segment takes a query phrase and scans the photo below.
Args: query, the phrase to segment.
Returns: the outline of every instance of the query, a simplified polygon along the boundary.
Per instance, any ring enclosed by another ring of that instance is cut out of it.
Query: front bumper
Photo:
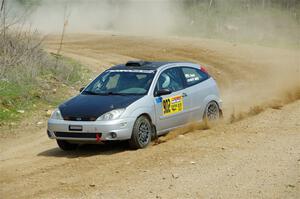
[[[109,121],[71,121],[51,119],[48,120],[48,126],[47,133],[50,139],[56,139],[67,140],[82,141],[99,141],[98,137],[100,136],[100,140],[126,140],[131,138],[133,127],[136,118],[126,118],[124,119],[120,119]],[[82,126],[82,130],[78,131],[70,130],[69,125]]]

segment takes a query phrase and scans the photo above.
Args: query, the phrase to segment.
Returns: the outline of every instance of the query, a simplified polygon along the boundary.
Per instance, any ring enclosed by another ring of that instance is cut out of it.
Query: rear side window
[[[186,83],[187,86],[191,86],[199,83],[209,78],[208,74],[207,74],[203,72],[199,69],[188,67],[182,67],[182,71],[184,75]]]

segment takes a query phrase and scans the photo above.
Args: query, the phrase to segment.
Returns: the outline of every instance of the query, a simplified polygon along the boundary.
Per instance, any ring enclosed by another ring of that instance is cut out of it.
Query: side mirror
[[[86,88],[84,87],[82,87],[78,90],[81,92]]]
[[[173,92],[171,90],[167,89],[163,89],[156,91],[155,96],[159,96],[171,94]]]

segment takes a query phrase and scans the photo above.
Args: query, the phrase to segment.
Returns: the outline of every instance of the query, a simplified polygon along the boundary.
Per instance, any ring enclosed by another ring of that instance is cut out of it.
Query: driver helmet
[[[161,88],[164,89],[168,88],[170,84],[170,77],[166,74],[162,74],[160,81]]]

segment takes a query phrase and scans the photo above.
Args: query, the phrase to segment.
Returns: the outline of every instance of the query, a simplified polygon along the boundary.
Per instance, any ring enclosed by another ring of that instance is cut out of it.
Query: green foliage
[[[55,105],[55,106],[69,96],[70,92],[68,90],[69,86],[83,85],[84,80],[86,79],[89,72],[79,63],[72,59],[64,57],[60,55],[50,54],[45,51],[41,45],[42,41],[39,35],[29,30],[27,31],[10,28],[11,29],[6,29],[6,37],[0,37],[0,120],[0,124],[9,121],[17,119],[23,115],[22,111],[29,112],[39,106],[33,106],[37,103],[40,104]],[[2,32],[1,28],[4,26],[0,26],[0,33]]]
[[[41,106],[56,106],[69,97],[70,90],[70,86],[74,87],[84,85],[85,81],[89,75],[89,71],[83,67],[80,63],[70,58],[60,57],[58,63],[62,63],[65,65],[63,70],[54,70],[52,67],[50,70],[46,70],[41,73],[33,79],[28,80],[24,79],[18,82],[13,82],[6,80],[0,80],[0,125],[11,121],[15,121],[23,117],[32,112],[36,109]],[[60,73],[65,72],[66,66],[69,69],[68,76],[63,76],[67,78],[63,80],[59,78]],[[24,113],[17,112],[21,110],[26,112]],[[51,56],[53,59],[57,59]]]
[[[18,110],[25,110],[38,100],[39,96],[35,91],[32,86],[24,85],[20,85],[4,81],[0,81],[0,89],[1,93],[0,98],[0,123],[6,121],[14,119],[18,119],[20,115],[20,113],[18,113]]]

